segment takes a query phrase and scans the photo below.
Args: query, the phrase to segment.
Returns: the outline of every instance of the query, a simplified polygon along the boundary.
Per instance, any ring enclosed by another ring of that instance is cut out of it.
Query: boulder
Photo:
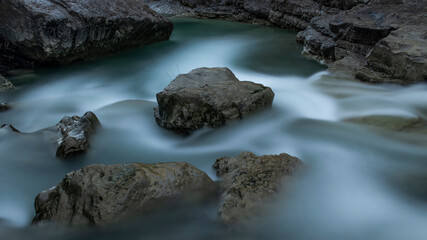
[[[173,28],[171,21],[151,10],[141,0],[44,0],[27,0],[23,1],[11,0],[2,0],[0,4],[0,51],[0,73],[16,69],[29,69],[40,66],[48,66],[69,63],[79,60],[95,58],[123,50],[137,47],[156,42],[169,39]]]
[[[305,45],[306,52],[318,56],[320,60],[328,60],[332,71],[338,69],[350,73],[360,80],[371,83],[395,83],[403,85],[427,81],[427,62],[426,31],[427,21],[424,14],[427,10],[427,6],[419,1],[408,2],[402,1],[390,1],[386,3],[379,1],[372,1],[368,4],[361,4],[348,11],[342,11],[336,14],[324,14],[312,18],[309,27],[298,35],[297,40]]]
[[[6,91],[14,89],[14,85],[9,81],[7,79],[0,75],[0,92],[5,91]]]
[[[154,108],[154,114],[157,122],[160,126],[178,133],[187,134],[206,126],[213,128],[220,127],[233,120],[241,119],[251,114],[267,108],[271,107],[274,98],[274,94],[271,88],[251,82],[245,81],[239,81],[231,71],[227,68],[200,68],[194,70],[187,74],[182,74],[178,76],[162,91],[157,94],[158,107]]]
[[[56,154],[57,158],[63,159],[80,154],[86,152],[89,147],[89,139],[91,135],[95,132],[96,128],[100,126],[100,123],[98,119],[95,114],[91,112],[86,112],[82,117],[76,116],[71,117],[67,116],[62,119],[56,126],[57,130],[61,137],[57,140],[58,148]]]
[[[182,198],[186,196],[194,197],[195,194],[216,191],[216,185],[206,174],[188,163],[167,163],[147,164],[137,163],[106,165],[91,165],[77,171],[67,174],[60,184],[48,190],[42,192],[36,197],[35,204],[36,215],[32,223],[37,223],[49,221],[76,226],[101,225],[116,222],[126,217],[145,212],[159,202],[173,198]]]
[[[234,223],[247,219],[254,215],[260,214],[264,208],[265,204],[274,197],[277,191],[280,190],[284,181],[288,181],[297,170],[304,165],[298,158],[286,154],[257,156],[249,152],[242,152],[239,156],[233,157],[225,157],[217,159],[213,166],[216,171],[218,176],[224,178],[221,184],[222,198],[221,206],[219,212],[221,217],[225,222]]]
[[[394,31],[375,45],[367,56],[367,63],[371,71],[365,71],[365,79],[368,81],[374,81],[377,79],[389,79],[388,82],[393,82],[393,79],[398,79],[398,83],[405,85],[420,82],[427,81],[427,43],[426,26],[419,26],[413,25],[411,26],[404,26]]]

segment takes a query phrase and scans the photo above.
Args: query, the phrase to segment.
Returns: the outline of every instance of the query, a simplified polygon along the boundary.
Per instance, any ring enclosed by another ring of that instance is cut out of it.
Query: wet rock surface
[[[15,88],[13,84],[5,78],[4,77],[0,75],[0,92],[4,91],[13,90]]]
[[[8,130],[14,132],[20,133],[21,132],[12,125],[10,124],[0,124],[0,129]]]
[[[299,33],[297,40],[305,45],[305,50],[311,54],[330,61],[333,70],[349,72],[359,79],[371,83],[396,83],[404,85],[420,82],[427,80],[427,37],[425,33],[427,29],[427,21],[425,17],[426,5],[418,1],[405,3],[397,2],[382,3],[378,1],[372,1],[368,4],[359,5],[349,10],[333,15],[323,15],[315,17],[311,20],[310,25],[304,32]]]
[[[123,50],[141,46],[155,42],[169,39],[174,25],[166,18],[149,9],[141,0],[88,0],[84,1],[46,0],[42,1],[32,0],[19,1],[13,0],[2,0],[0,4],[0,53],[0,74],[15,69],[29,69],[40,66],[48,66],[69,63],[79,60],[95,58]]]
[[[12,108],[10,104],[6,103],[0,103],[0,112],[10,110]]]
[[[194,70],[187,74],[181,74],[174,80],[161,92],[157,94],[158,107],[154,108],[154,114],[158,125],[167,129],[183,134],[188,134],[200,128],[207,127],[216,128],[224,125],[232,120],[241,119],[249,115],[264,109],[271,107],[274,96],[273,91],[268,87],[248,81],[239,81],[231,71],[227,68],[200,68]]]
[[[187,163],[182,162],[178,163],[169,163],[147,164],[137,163],[106,165],[91,165],[77,171],[67,174],[60,184],[39,194],[36,198],[35,203],[36,215],[33,220],[33,224],[48,221],[78,226],[99,225],[116,222],[122,218],[137,214],[151,208],[164,199],[175,198],[181,198],[187,196],[193,197],[199,193],[211,193],[216,190],[216,184],[203,172]]]
[[[427,5],[422,1],[412,1],[394,0],[390,1],[378,0],[347,0],[343,1],[325,0],[261,0],[230,1],[220,0],[216,1],[194,0],[177,1],[167,0],[162,1],[144,0],[157,11],[175,15],[182,15],[206,18],[215,18],[277,26],[288,29],[304,30],[297,35],[297,41],[304,44],[304,53],[311,58],[324,62],[330,66],[331,71],[349,73],[360,80],[372,83],[395,83],[404,85],[426,81],[427,77],[427,38],[425,34],[427,30],[427,19],[424,14],[427,10]]]
[[[356,118],[351,118],[346,120],[346,121],[358,124],[361,124],[381,128],[390,130],[394,131],[412,133],[423,134],[427,134],[427,120],[420,118],[408,118],[389,116],[374,115],[372,116],[368,116]]]
[[[89,138],[101,124],[95,114],[91,112],[86,112],[82,117],[76,116],[69,117],[69,116],[64,117],[56,126],[57,130],[61,136],[57,141],[59,145],[56,154],[57,158],[63,159],[79,154],[83,153],[87,151],[89,147]]]
[[[257,215],[261,214],[266,203],[273,198],[278,190],[282,187],[282,183],[290,179],[295,172],[304,165],[298,158],[286,154],[257,156],[249,152],[242,152],[239,156],[233,157],[224,157],[216,160],[213,166],[219,176],[223,178],[221,185],[222,195],[222,202],[219,212],[223,220],[230,223],[237,222],[250,218],[253,215]]]

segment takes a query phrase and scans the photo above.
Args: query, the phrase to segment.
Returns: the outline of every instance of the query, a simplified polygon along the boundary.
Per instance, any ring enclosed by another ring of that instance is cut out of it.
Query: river
[[[207,238],[234,239],[353,239],[416,240],[427,239],[427,125],[419,124],[414,128],[398,126],[418,118],[427,119],[427,83],[404,87],[395,85],[370,85],[327,72],[325,67],[301,55],[302,47],[295,42],[295,32],[274,28],[222,21],[174,18],[175,29],[170,40],[96,60],[81,62],[57,68],[41,69],[9,78],[17,87],[16,91],[0,95],[0,101],[13,102],[13,110],[0,113],[0,123],[10,123],[25,134],[21,135],[0,130],[0,239],[13,239],[57,238],[66,239],[116,239],[121,236],[137,239],[203,239]],[[264,217],[246,229],[230,231],[214,224],[216,211],[214,206],[196,206],[191,210],[166,214],[143,223],[132,223],[114,228],[78,231],[63,229],[47,233],[41,229],[28,228],[34,213],[34,198],[38,193],[59,183],[65,174],[89,164],[132,162],[148,163],[178,161],[186,161],[207,172],[212,178],[217,179],[211,167],[218,157],[237,155],[243,151],[251,151],[257,154],[276,154],[285,152],[300,158],[308,168],[290,184]],[[271,87],[276,94],[272,109],[219,129],[203,129],[188,137],[182,137],[157,127],[153,115],[153,108],[156,104],[155,94],[163,89],[178,75],[199,67],[229,67],[240,80],[254,81]],[[55,145],[47,140],[43,130],[58,123],[63,116],[80,115],[92,110],[101,121],[102,127],[91,140],[91,148],[87,154],[64,161],[55,158]],[[359,123],[369,120],[374,126]],[[371,121],[369,116],[380,116]]]

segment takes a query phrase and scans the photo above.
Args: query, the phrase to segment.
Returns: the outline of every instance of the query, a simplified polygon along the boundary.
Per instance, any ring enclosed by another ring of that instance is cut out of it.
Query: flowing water
[[[421,84],[405,87],[393,85],[370,85],[328,73],[324,67],[300,55],[302,47],[295,43],[295,32],[272,28],[220,21],[185,19],[174,19],[175,29],[170,40],[104,58],[51,69],[44,69],[10,78],[17,88],[14,92],[0,95],[0,101],[13,102],[14,109],[0,114],[0,123],[10,123],[23,132],[32,134],[17,134],[0,129],[0,235],[11,239],[58,238],[67,239],[84,238],[115,239],[122,237],[137,239],[191,239],[218,238],[241,239],[245,238],[290,239],[427,239],[427,124],[419,123],[414,127],[406,124],[419,118],[427,119],[427,84]],[[152,163],[157,162],[186,161],[207,172],[212,178],[216,178],[211,166],[217,157],[237,155],[243,151],[251,151],[257,154],[276,154],[284,152],[299,157],[307,166],[306,171],[289,185],[262,220],[258,220],[249,228],[230,232],[216,224],[216,206],[196,206],[188,211],[182,210],[113,228],[78,231],[51,229],[45,231],[26,227],[34,215],[33,201],[38,193],[59,183],[65,174],[89,164],[131,162]],[[258,82],[271,87],[276,95],[272,109],[219,129],[203,129],[188,137],[182,137],[157,127],[154,118],[155,94],[163,89],[177,75],[199,67],[219,67],[228,66],[239,79]],[[87,111],[95,111],[103,126],[91,140],[91,148],[87,154],[65,161],[55,159],[55,143],[47,140],[43,129],[53,126],[65,115],[82,115]],[[369,120],[374,115],[379,117]]]

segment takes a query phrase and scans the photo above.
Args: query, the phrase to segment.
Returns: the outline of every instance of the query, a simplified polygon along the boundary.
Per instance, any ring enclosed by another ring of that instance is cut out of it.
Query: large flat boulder
[[[276,194],[283,187],[282,183],[290,179],[295,172],[304,165],[298,158],[286,154],[257,156],[249,152],[242,152],[239,156],[233,157],[225,157],[217,159],[213,167],[217,170],[217,175],[224,179],[221,184],[222,198],[221,206],[219,212],[222,218],[225,222],[234,223],[242,221],[256,215],[261,215],[265,206]]]
[[[58,132],[60,136],[58,140],[57,139],[58,146],[56,154],[57,158],[63,159],[77,155],[83,153],[87,151],[89,147],[89,138],[101,124],[95,114],[91,112],[86,112],[82,117],[76,116],[69,117],[69,116],[64,117],[56,126]]]
[[[182,74],[178,76],[162,91],[157,94],[158,107],[154,110],[157,123],[162,127],[179,133],[188,134],[198,129],[205,127],[209,127],[214,128],[222,126],[231,121],[242,118],[259,111],[271,107],[275,93],[270,88],[262,85],[247,81],[239,81],[231,71],[227,68],[200,68],[194,70],[187,74]]]
[[[37,223],[49,221],[77,226],[102,225],[118,221],[123,218],[142,213],[163,200],[173,198],[181,198],[216,191],[216,185],[206,174],[188,163],[169,163],[147,164],[138,163],[107,165],[91,165],[77,171],[67,174],[60,184],[55,187],[40,193],[36,198],[35,203],[36,214],[32,223]]]
[[[427,81],[427,34],[426,36],[427,27],[414,25],[410,26],[404,26],[394,31],[375,45],[367,56],[367,63],[370,69],[375,71],[367,71],[359,73],[361,78],[373,82],[380,82],[387,78],[389,82],[397,81],[393,79],[399,79],[397,82],[403,85],[420,82]]]
[[[0,52],[0,73],[11,70],[69,63],[74,61],[102,56],[123,50],[133,48],[160,41],[169,39],[173,28],[171,21],[151,10],[141,0],[53,0],[24,0],[20,1],[12,0],[1,0],[0,5]]]

